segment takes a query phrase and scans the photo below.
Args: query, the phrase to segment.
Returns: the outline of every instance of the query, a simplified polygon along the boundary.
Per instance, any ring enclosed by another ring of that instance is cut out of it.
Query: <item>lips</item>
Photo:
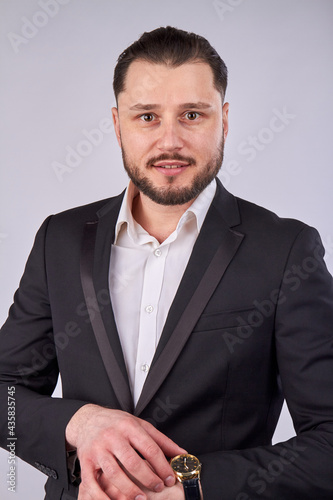
[[[159,162],[154,164],[153,166],[155,167],[169,169],[175,169],[189,166],[189,164],[187,163],[176,161],[177,162],[166,161],[162,161],[164,162]]]
[[[183,161],[175,160],[164,160],[152,164],[153,168],[161,174],[165,176],[177,176],[184,172],[190,165],[190,163],[187,163]]]

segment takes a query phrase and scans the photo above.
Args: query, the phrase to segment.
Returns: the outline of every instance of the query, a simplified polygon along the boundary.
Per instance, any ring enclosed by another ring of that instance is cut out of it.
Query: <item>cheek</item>
[[[218,133],[215,131],[213,131],[208,134],[198,134],[193,142],[193,145],[199,156],[205,157],[210,156],[220,147],[222,136],[222,130]]]
[[[132,130],[123,130],[121,136],[122,146],[126,151],[129,156],[134,157],[139,157],[144,154],[149,148],[150,140],[142,134],[138,134],[138,133]]]

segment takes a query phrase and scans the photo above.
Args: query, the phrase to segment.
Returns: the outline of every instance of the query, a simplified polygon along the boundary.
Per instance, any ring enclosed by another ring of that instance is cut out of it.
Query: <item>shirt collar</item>
[[[186,214],[193,214],[196,218],[198,234],[200,231],[207,213],[215,195],[216,191],[217,184],[215,178],[214,178],[212,182],[205,188],[195,200],[192,204],[182,216],[180,220],[181,221],[183,217],[186,217]]]
[[[140,237],[141,239],[146,236],[148,241],[151,241],[151,237],[134,219],[131,212],[133,200],[139,191],[130,180],[130,182],[125,192],[115,228],[115,237],[114,242],[116,245],[118,237],[123,225],[126,224],[127,228],[127,232],[130,238],[135,241]],[[190,218],[194,216],[196,220],[197,231],[199,233],[207,213],[215,194],[217,185],[215,178],[199,195],[181,217],[177,226],[177,232],[181,229],[182,225]]]
[[[121,207],[119,213],[115,229],[115,236],[114,243],[116,243],[121,229],[124,224],[128,225],[127,226],[127,231],[131,237],[130,231],[130,227],[131,229],[134,225],[135,221],[132,215],[131,210],[133,200],[138,193],[138,190],[130,180],[128,187],[125,192]]]

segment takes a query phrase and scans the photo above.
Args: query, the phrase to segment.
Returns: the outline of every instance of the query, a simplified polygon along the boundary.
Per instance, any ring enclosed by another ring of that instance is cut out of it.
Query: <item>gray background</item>
[[[332,100],[333,77],[332,62],[333,33],[332,26],[333,1],[327,0],[167,0],[0,0],[1,42],[1,108],[0,263],[1,283],[0,322],[4,322],[37,228],[48,214],[117,194],[127,183],[118,146],[112,132],[103,134],[101,144],[89,147],[86,156],[77,159],[78,165],[57,176],[54,169],[55,161],[66,166],[65,157],[69,148],[75,148],[85,138],[83,130],[96,129],[103,118],[111,118],[110,108],[114,103],[112,91],[113,66],[120,52],[144,31],[168,24],[197,32],[207,37],[226,62],[230,76],[227,99],[230,103],[230,133],[227,141],[224,169],[220,176],[227,188],[237,195],[265,206],[281,215],[300,219],[318,228],[327,250],[327,266],[333,271],[332,188],[333,177],[331,163],[333,105]],[[45,476],[21,461],[17,462],[17,492],[7,492],[8,453],[0,450],[0,499],[42,500]],[[274,441],[287,439],[294,433],[288,412],[284,409]],[[276,112],[288,114],[278,133],[268,129]],[[248,150],[251,137],[258,141],[258,149]],[[40,7],[49,1],[49,14]],[[58,1],[58,11],[50,6]]]

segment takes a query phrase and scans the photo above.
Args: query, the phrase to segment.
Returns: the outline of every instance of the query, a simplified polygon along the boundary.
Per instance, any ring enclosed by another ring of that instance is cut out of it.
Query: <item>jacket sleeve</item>
[[[68,481],[67,461],[65,441],[65,428],[71,417],[85,402],[51,397],[57,382],[59,373],[53,334],[51,309],[48,296],[47,277],[45,267],[44,245],[49,219],[47,219],[38,232],[19,287],[15,295],[13,304],[9,312],[9,317],[0,332],[0,445],[6,449],[10,442],[15,450],[15,454],[50,477],[66,485]]]
[[[202,479],[204,496],[210,500],[224,500],[272,499],[287,500],[328,500],[333,498],[333,292],[332,278],[327,270],[323,259],[324,251],[317,231],[306,226],[297,237],[291,249],[282,279],[278,304],[275,311],[275,342],[278,370],[284,393],[297,435],[287,441],[271,446],[265,446],[249,449],[216,452],[205,454],[199,457],[203,465]]]

